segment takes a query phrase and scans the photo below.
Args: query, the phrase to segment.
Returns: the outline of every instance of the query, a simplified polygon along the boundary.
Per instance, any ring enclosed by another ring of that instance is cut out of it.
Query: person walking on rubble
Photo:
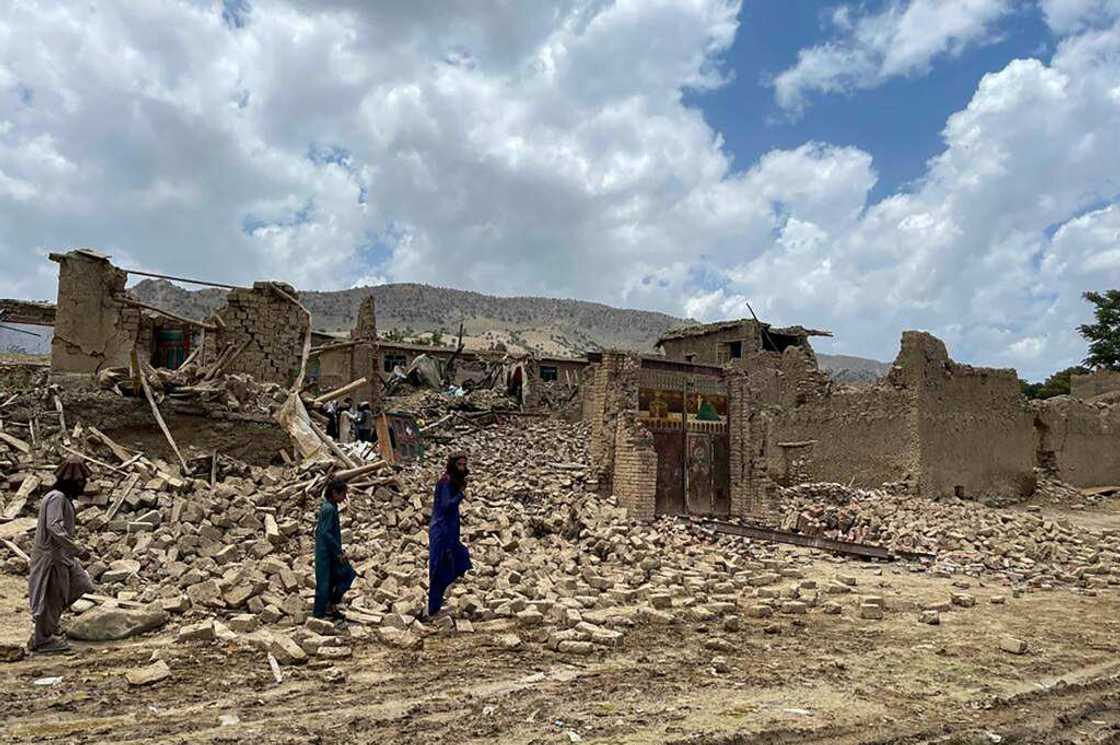
[[[428,617],[436,616],[442,608],[445,591],[452,583],[472,568],[468,549],[460,541],[460,505],[463,499],[469,473],[466,455],[456,454],[449,458],[445,472],[436,485],[429,527],[429,588],[427,613]]]
[[[43,498],[39,506],[38,521],[30,561],[29,586],[29,600],[34,630],[28,646],[32,652],[59,652],[69,650],[69,645],[59,631],[62,612],[85,594],[94,591],[93,583],[77,557],[87,557],[89,552],[75,542],[75,508],[72,501],[83,493],[91,472],[80,458],[71,456],[55,471],[55,485]]]
[[[315,576],[316,584],[313,614],[315,618],[340,618],[337,607],[355,579],[356,573],[343,549],[338,505],[347,498],[347,483],[340,479],[332,479],[327,485],[319,511],[315,534]]]

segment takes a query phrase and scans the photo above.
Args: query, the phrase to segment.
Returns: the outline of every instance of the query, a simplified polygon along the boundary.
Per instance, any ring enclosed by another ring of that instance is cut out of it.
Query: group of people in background
[[[328,420],[327,427],[327,434],[342,444],[356,441],[365,442],[374,442],[374,417],[370,403],[365,401],[359,403],[356,410],[352,398],[346,398],[341,403],[332,400],[326,404],[323,411]]]

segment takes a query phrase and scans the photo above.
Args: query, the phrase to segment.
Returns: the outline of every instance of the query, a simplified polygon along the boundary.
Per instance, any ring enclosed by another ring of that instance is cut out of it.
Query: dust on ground
[[[535,644],[508,651],[494,642],[510,620],[476,624],[474,633],[445,632],[429,638],[419,653],[359,642],[350,660],[285,668],[283,683],[274,682],[265,654],[232,646],[177,644],[170,633],[105,644],[74,643],[74,652],[62,657],[37,656],[4,665],[0,683],[0,740],[15,743],[430,743],[723,743],[1091,743],[1120,741],[1120,607],[1111,592],[1096,595],[1060,590],[1029,592],[999,605],[988,602],[1007,589],[974,578],[967,581],[978,605],[942,613],[939,627],[918,623],[918,610],[959,590],[961,581],[911,572],[906,566],[844,561],[814,553],[815,576],[856,575],[860,590],[890,596],[885,620],[862,620],[851,612],[747,619],[732,633],[718,623],[639,626],[626,635],[624,646],[577,660]],[[22,641],[30,630],[23,579],[0,575],[0,641]],[[173,676],[150,688],[130,688],[123,673],[149,663],[154,654],[169,662]],[[999,649],[1000,639],[1009,634],[1030,643],[1028,654],[1015,656]],[[716,640],[731,669],[722,675],[711,668]],[[330,666],[346,673],[345,683],[326,683]],[[61,677],[55,686],[35,686],[36,679]]]

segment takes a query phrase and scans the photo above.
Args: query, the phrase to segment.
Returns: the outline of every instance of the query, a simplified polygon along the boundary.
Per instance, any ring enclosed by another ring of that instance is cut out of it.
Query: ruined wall
[[[613,468],[611,480],[613,492],[622,507],[626,508],[630,517],[637,519],[650,520],[655,517],[658,464],[653,435],[629,413],[618,417],[615,435]]]
[[[877,487],[886,482],[900,481],[918,476],[919,442],[914,426],[915,411],[913,398],[908,392],[882,384],[869,390],[839,392],[823,398],[814,399],[794,408],[778,408],[767,415],[766,442],[766,470],[775,481],[786,485],[810,481],[842,482],[864,487]]]
[[[727,372],[729,431],[729,480],[730,514],[766,522],[774,521],[777,511],[775,485],[767,472],[765,455],[766,451],[766,425],[760,404],[751,391],[751,381],[746,370],[734,369]]]
[[[72,251],[65,254],[51,254],[50,258],[59,264],[58,294],[51,354],[52,371],[66,373],[92,373],[104,367],[129,366],[131,351],[136,341],[140,325],[140,311],[113,299],[117,295],[124,295],[127,274],[110,263],[107,258],[82,251]]]
[[[595,371],[590,384],[590,399],[588,407],[591,425],[589,452],[593,470],[603,490],[610,490],[614,463],[614,455],[619,417],[627,412],[636,412],[638,408],[637,374],[640,362],[621,353],[604,353],[601,362],[595,366]]]
[[[976,368],[951,361],[943,342],[924,332],[908,331],[903,334],[901,348],[892,377],[913,391],[916,396],[921,465],[918,493],[928,497],[959,495],[970,497],[994,496],[1017,497],[1029,495],[1034,489],[1035,444],[1034,417],[1022,396],[1016,371],[1008,369]]]
[[[1109,405],[1087,402],[1063,396],[1034,404],[1039,464],[1053,470],[1061,480],[1080,487],[1115,485],[1120,484],[1120,405]]]
[[[318,391],[327,392],[338,388],[352,381],[352,353],[353,347],[347,347],[324,350],[318,354],[319,366],[319,372]]]
[[[1072,375],[1070,380],[1071,390],[1070,394],[1073,398],[1085,400],[1108,393],[1120,390],[1120,372],[1102,369],[1083,375]]]
[[[227,344],[246,347],[224,370],[230,373],[247,373],[259,381],[290,385],[298,374],[306,329],[306,318],[298,307],[276,291],[270,282],[256,282],[252,289],[242,288],[231,290],[227,296],[227,305],[216,313],[225,327],[213,335],[216,343],[212,346],[207,338],[208,358]],[[287,285],[276,283],[279,288],[297,300],[299,292]]]
[[[712,332],[713,333],[663,340],[662,346],[665,356],[675,360],[685,360],[689,354],[694,355],[692,361],[698,363],[721,364],[718,356],[719,344],[736,341],[743,341],[743,357],[738,360],[730,360],[733,365],[740,366],[744,364],[743,359],[750,353],[761,348],[761,339],[758,327],[752,323],[745,323],[739,326]]]
[[[377,343],[377,334],[374,296],[371,294],[364,298],[359,308],[355,326],[350,335],[358,342],[350,351],[350,379],[345,382],[364,377],[368,382],[355,391],[355,401],[369,401],[375,411],[380,408],[381,381],[378,373],[380,366],[380,358]]]

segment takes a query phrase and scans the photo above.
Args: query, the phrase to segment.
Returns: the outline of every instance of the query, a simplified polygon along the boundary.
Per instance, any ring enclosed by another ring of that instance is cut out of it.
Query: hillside
[[[311,313],[316,330],[331,332],[348,331],[353,325],[361,300],[371,293],[375,297],[378,329],[382,336],[395,331],[407,339],[429,339],[434,331],[448,344],[462,320],[468,348],[484,349],[500,342],[512,350],[530,350],[545,354],[577,356],[591,349],[616,348],[652,353],[655,340],[669,329],[692,321],[657,312],[623,309],[584,301],[536,297],[496,297],[475,292],[405,283],[327,292],[302,290],[300,298]],[[200,320],[223,305],[225,292],[217,289],[187,290],[163,280],[144,280],[129,289],[140,300]],[[857,357],[818,354],[821,367],[838,379],[855,382],[873,380],[889,370],[889,364]]]

